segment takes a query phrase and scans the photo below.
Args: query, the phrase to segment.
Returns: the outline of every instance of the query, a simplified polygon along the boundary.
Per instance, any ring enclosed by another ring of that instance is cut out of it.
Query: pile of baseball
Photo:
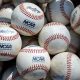
[[[76,5],[70,0],[0,0],[0,80],[80,80],[80,42],[80,5]]]

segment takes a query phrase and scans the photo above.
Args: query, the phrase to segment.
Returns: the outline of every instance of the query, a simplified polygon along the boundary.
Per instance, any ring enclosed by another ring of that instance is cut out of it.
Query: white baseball
[[[44,78],[42,79],[46,78],[48,72],[50,68],[50,57],[47,51],[43,48],[39,46],[33,45],[29,45],[31,46],[27,46],[20,51],[17,57],[16,62],[16,66],[18,71],[20,75],[22,75],[24,79],[33,80],[38,80]]]
[[[71,15],[70,21],[71,25],[71,26],[76,33],[80,34],[80,5],[78,5],[73,11]]]
[[[53,0],[52,2],[48,4],[46,12],[46,14],[48,21],[54,21],[64,23],[62,24],[66,25],[70,23],[70,17],[72,12],[74,8],[74,6],[71,0]]]
[[[42,28],[44,24],[44,14],[42,10],[36,5],[32,3],[23,3],[19,5],[14,9],[14,10],[12,14],[11,23],[13,28],[14,28],[21,34],[27,36],[32,36],[38,34],[39,32]]]
[[[68,51],[71,52],[75,53],[79,51],[80,49],[79,50],[80,44],[79,45],[80,41],[80,36],[77,34],[72,30],[69,31],[71,36],[71,40],[70,44],[68,48]]]
[[[35,3],[36,5],[36,0],[12,0],[14,5],[15,5],[15,7],[24,2],[28,2]]]
[[[2,76],[2,79],[0,80],[24,80],[18,73],[16,68],[17,67],[13,66],[11,67],[6,70],[5,71]]]
[[[46,24],[43,28],[39,34],[38,40],[40,45],[41,46],[45,48],[51,55],[54,55],[60,52],[61,52],[65,51],[68,47],[70,43],[70,38],[71,40],[70,34],[68,30],[65,25],[62,24],[57,22],[53,22]]]
[[[52,1],[53,0],[36,0],[37,2],[42,3],[48,3]]]
[[[79,76],[80,72],[80,60],[78,56],[73,53],[68,52],[65,52],[61,53],[53,57],[51,63],[51,72],[50,70],[51,74],[52,80],[80,80],[80,74]]]
[[[20,36],[18,32],[12,28],[8,27],[0,27],[0,61],[7,61],[12,59],[16,57],[19,52],[19,50],[20,50],[22,45],[22,41]]]
[[[10,8],[2,8],[0,11],[0,24],[1,22],[5,23],[9,23],[10,25],[11,21],[11,17],[13,10]]]

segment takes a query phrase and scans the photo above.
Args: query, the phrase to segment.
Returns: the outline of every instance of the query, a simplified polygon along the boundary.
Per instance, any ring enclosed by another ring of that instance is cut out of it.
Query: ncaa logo
[[[0,29],[0,33],[10,33],[11,34],[15,32],[7,29],[7,30],[2,29],[1,31]]]
[[[40,12],[37,8],[33,8],[30,6],[28,6],[27,9],[29,9],[37,13],[41,13]]]
[[[34,28],[35,27],[35,23],[30,21],[30,20],[27,19],[23,21],[23,24],[31,28]]]
[[[12,45],[8,43],[0,43],[0,50],[11,50],[12,49]]]
[[[32,58],[32,62],[45,62],[45,58],[42,56],[36,56],[38,57],[34,56]]]

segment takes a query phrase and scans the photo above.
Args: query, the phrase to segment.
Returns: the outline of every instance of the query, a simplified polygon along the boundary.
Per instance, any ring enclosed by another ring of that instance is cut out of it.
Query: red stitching
[[[71,58],[73,54],[72,53],[68,53],[67,56],[67,70],[66,79],[64,80],[71,80],[71,73],[72,67]]]
[[[23,76],[28,73],[31,72],[35,71],[36,70],[41,69],[45,71],[47,73],[49,69],[44,65],[42,64],[36,64],[29,67],[29,68],[21,72],[22,77]]]
[[[60,3],[60,10],[63,16],[68,20],[70,20],[70,18],[65,12],[64,8],[64,4],[65,0],[61,0]]]
[[[9,23],[10,24],[11,23],[11,19],[6,18],[2,17],[1,19],[0,17],[0,22],[5,23]]]
[[[14,55],[8,52],[4,53],[6,52],[0,52],[0,56],[7,56],[12,57],[16,57],[16,55]]]
[[[61,34],[55,34],[53,35],[48,37],[45,42],[44,44],[44,48],[47,50],[48,45],[51,41],[56,39],[60,39],[64,40],[68,45],[69,43],[69,41],[67,37]]]
[[[12,76],[12,80],[14,80],[21,75],[17,72],[16,73],[16,74]]]
[[[79,28],[80,24],[80,16],[77,22],[74,26],[72,26],[74,30],[78,28]]]
[[[21,30],[28,33],[32,35],[35,35],[35,33],[30,30],[25,28],[21,26],[16,26],[18,25],[11,24],[11,28],[12,27],[17,30]]]
[[[40,15],[41,16],[36,16],[26,10],[25,9],[22,3],[21,5],[20,3],[19,7],[22,13],[29,17],[33,19],[38,20],[42,19],[44,16],[44,14]]]
[[[58,22],[52,22],[47,24],[43,27],[47,27],[57,25],[63,25],[64,26],[62,23]]]
[[[11,36],[6,36],[0,35],[0,40],[11,41],[17,39],[19,37],[19,33],[15,34],[17,35]]]
[[[0,22],[1,25],[11,25],[8,23],[4,22]]]
[[[32,53],[45,53],[47,51],[44,49],[33,49],[25,48],[27,49],[22,49],[20,52]]]
[[[72,26],[74,30],[78,28],[80,24],[80,15],[79,18],[77,22],[74,26]],[[80,5],[78,5],[78,8],[80,8]]]

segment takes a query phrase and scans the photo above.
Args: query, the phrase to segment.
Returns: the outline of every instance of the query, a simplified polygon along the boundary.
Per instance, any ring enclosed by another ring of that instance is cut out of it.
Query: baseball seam
[[[14,80],[18,77],[20,76],[18,72],[16,72],[16,74],[12,76],[12,80]]]
[[[44,48],[47,50],[48,50],[48,46],[50,42],[54,40],[59,39],[64,40],[69,46],[69,39],[65,36],[61,34],[57,33],[58,34],[55,34],[51,36],[50,36],[45,40],[44,44]]]
[[[32,72],[36,70],[40,70],[40,69],[45,71],[47,74],[48,70],[48,69],[45,65],[41,64],[36,64],[34,65],[33,65],[28,68],[20,73],[22,76],[23,76],[28,73]]]
[[[25,9],[22,3],[21,5],[20,3],[19,7],[22,13],[30,18],[35,20],[39,20],[43,18],[44,16],[43,12],[40,16],[38,16],[34,15],[26,10]]]
[[[7,56],[12,57],[16,57],[16,55],[14,55],[8,52],[0,52],[0,56],[5,56],[9,57]]]
[[[72,65],[71,61],[72,55],[72,53],[68,53],[67,56],[67,72],[65,80],[71,80],[71,75]]]
[[[5,18],[0,18],[0,23],[4,23],[9,24],[11,23],[11,19]]]
[[[6,36],[0,35],[0,40],[7,41],[11,41],[17,39],[19,37],[19,33],[15,34],[17,35],[11,36]]]
[[[64,9],[64,4],[65,0],[61,0],[60,3],[60,10],[63,16],[69,21],[70,19],[68,15],[66,13]]]
[[[38,53],[46,53],[46,50],[44,49],[33,49],[25,48],[27,49],[22,49],[20,52],[32,53],[35,53],[33,54]]]
[[[78,27],[79,29],[80,23],[80,16],[77,22],[77,24],[76,22],[74,26],[72,26],[75,31]]]
[[[18,26],[14,24],[11,24],[11,28],[12,27],[18,31],[19,30],[29,33],[31,35],[35,35],[35,33],[30,30],[25,28],[26,27],[20,26]]]
[[[9,23],[0,21],[0,24],[3,25],[11,25]]]
[[[49,27],[57,25],[61,25],[64,26],[62,23],[58,22],[52,22],[47,24],[43,27]]]

